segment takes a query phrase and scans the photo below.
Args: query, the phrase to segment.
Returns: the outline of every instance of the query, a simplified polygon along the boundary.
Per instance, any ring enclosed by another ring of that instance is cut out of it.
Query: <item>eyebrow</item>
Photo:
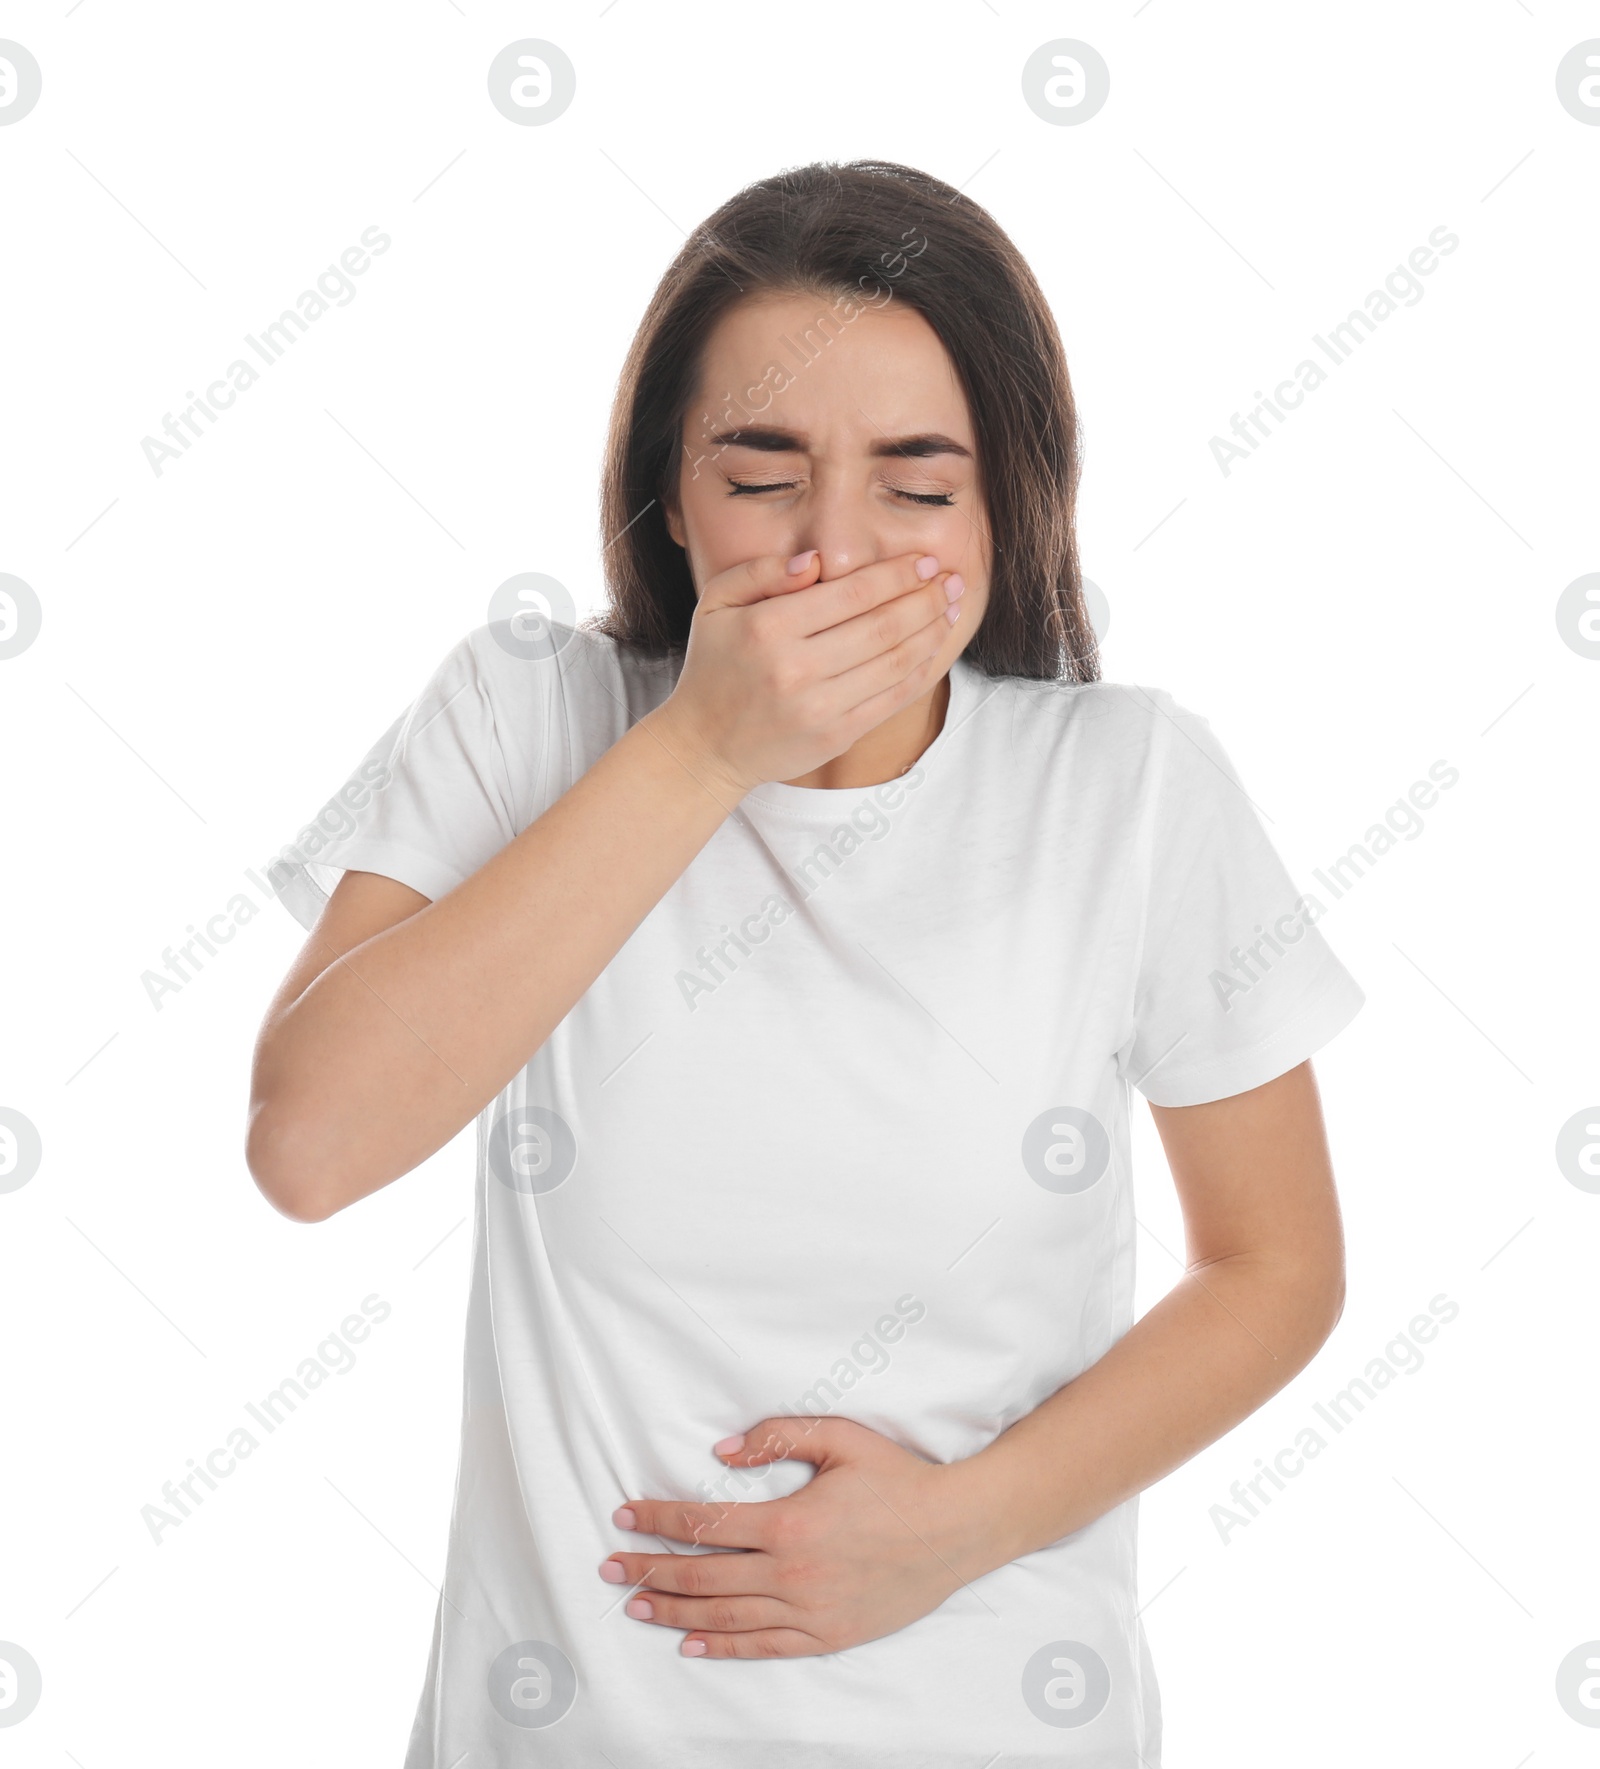
[[[945,454],[971,459],[971,451],[944,433],[929,432],[895,438],[877,437],[869,445],[868,453],[876,457],[907,459],[922,459]],[[734,446],[770,453],[807,452],[807,439],[803,433],[773,426],[749,426],[714,432],[709,440],[719,448]]]

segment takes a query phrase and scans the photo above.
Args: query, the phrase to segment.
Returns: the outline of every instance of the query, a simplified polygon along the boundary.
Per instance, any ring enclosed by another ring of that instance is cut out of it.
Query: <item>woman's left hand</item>
[[[753,1467],[787,1458],[814,1462],[817,1472],[802,1489],[777,1500],[728,1504],[630,1500],[613,1515],[619,1527],[666,1538],[744,1552],[700,1554],[615,1553],[602,1565],[602,1578],[641,1587],[625,1607],[635,1619],[690,1631],[679,1649],[687,1656],[746,1658],[828,1654],[893,1632],[935,1609],[969,1580],[1011,1558],[992,1543],[994,1510],[978,1489],[975,1462],[930,1463],[856,1421],[824,1417],[765,1419],[742,1438],[725,1440],[715,1450],[732,1467]]]

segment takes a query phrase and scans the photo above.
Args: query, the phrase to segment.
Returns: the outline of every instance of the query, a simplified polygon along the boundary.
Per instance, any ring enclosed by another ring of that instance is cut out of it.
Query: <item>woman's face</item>
[[[683,422],[676,497],[665,505],[669,532],[686,551],[697,594],[712,577],[750,558],[820,549],[822,580],[841,577],[867,564],[906,553],[930,553],[967,582],[959,615],[937,659],[940,675],[966,646],[986,607],[991,557],[973,433],[965,398],[948,354],[925,318],[904,304],[858,309],[845,321],[820,296],[768,295],[745,300],[723,315],[707,342],[700,389]]]

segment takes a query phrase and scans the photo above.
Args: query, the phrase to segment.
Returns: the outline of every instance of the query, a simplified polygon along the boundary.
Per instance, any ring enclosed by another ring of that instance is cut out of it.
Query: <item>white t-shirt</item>
[[[832,1655],[770,1660],[684,1659],[679,1629],[631,1620],[596,1569],[610,1551],[696,1551],[615,1528],[609,1515],[624,1499],[776,1499],[813,1477],[807,1463],[730,1473],[710,1446],[768,1416],[838,1414],[942,1463],[971,1455],[1101,1357],[1133,1323],[1135,1232],[1128,1122],[1130,1084],[1162,1106],[1206,1102],[1255,1087],[1299,1064],[1348,1023],[1365,997],[1313,925],[1321,907],[1293,886],[1209,726],[1158,689],[992,678],[958,659],[943,729],[909,774],[880,786],[830,791],[767,783],[747,795],[519,1075],[480,1117],[461,1458],[442,1599],[405,1769],[540,1763],[550,1769],[947,1769],[1160,1765],[1160,1704],[1136,1601],[1136,1498],[1056,1543],[988,1574],[897,1633]],[[463,639],[273,872],[275,889],[308,926],[341,868],[378,872],[439,898],[534,820],[675,683],[682,656],[648,661],[595,634],[557,625],[536,657],[488,626]],[[558,936],[562,904],[527,905]]]

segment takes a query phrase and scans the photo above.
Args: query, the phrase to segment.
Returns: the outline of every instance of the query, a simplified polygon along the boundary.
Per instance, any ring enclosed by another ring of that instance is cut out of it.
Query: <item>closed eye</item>
[[[949,506],[953,504],[953,493],[918,493],[895,487],[888,487],[894,494],[908,501],[922,505]],[[793,489],[796,482],[742,483],[729,481],[729,496],[746,495],[770,491]]]

